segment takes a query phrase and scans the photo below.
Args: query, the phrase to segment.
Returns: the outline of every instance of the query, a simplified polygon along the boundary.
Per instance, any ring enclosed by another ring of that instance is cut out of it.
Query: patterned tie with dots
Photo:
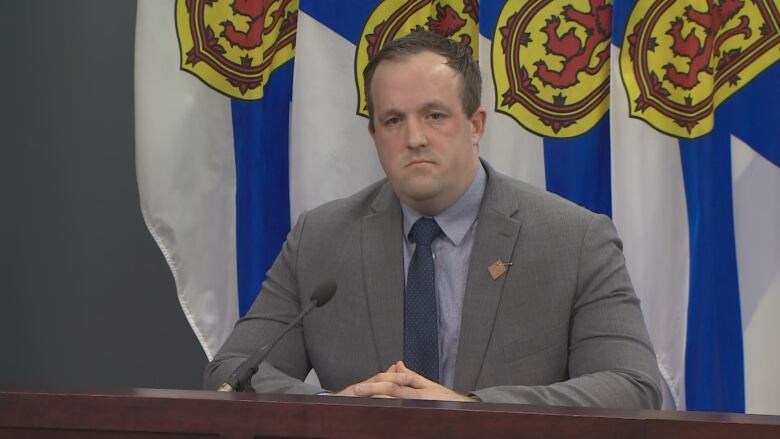
[[[431,243],[441,233],[441,229],[434,219],[424,217],[417,220],[411,229],[410,234],[416,245],[408,270],[406,287],[404,297],[404,360],[406,366],[429,379],[435,382],[439,382],[438,331],[438,326],[435,284],[435,271]]]

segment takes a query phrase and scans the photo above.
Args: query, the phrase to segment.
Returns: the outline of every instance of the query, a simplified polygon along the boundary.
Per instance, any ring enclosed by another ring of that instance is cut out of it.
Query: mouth
[[[410,167],[418,165],[427,164],[434,164],[434,162],[429,160],[419,159],[411,161],[404,167]]]

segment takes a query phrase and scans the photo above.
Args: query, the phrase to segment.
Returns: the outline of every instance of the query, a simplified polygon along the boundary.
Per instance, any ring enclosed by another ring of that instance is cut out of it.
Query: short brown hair
[[[463,110],[469,118],[473,115],[481,104],[481,91],[482,81],[479,68],[468,47],[432,32],[423,30],[417,30],[405,36],[389,42],[378,52],[373,56],[363,71],[366,103],[370,126],[373,130],[373,106],[370,88],[374,73],[379,64],[384,61],[404,59],[404,58],[424,52],[432,52],[442,56],[446,59],[445,64],[457,72],[461,80],[461,88],[460,93]]]

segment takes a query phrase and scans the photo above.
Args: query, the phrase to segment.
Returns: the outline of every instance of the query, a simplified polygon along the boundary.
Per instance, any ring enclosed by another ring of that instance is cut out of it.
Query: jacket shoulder
[[[506,213],[527,223],[546,223],[550,225],[586,225],[595,219],[597,214],[562,197],[522,181],[491,170],[489,174],[489,183],[492,198],[503,198],[502,205],[509,206]]]
[[[343,228],[354,222],[360,222],[362,218],[374,212],[374,206],[378,199],[385,198],[392,195],[392,189],[387,179],[382,179],[347,197],[329,201],[313,209],[302,213],[298,221],[305,221],[306,229],[310,231],[314,229],[321,232],[334,227]]]

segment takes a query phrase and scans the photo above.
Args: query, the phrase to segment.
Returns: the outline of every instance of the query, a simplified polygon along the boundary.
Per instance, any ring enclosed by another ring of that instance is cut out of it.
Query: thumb
[[[395,363],[396,372],[401,373],[415,373],[414,371],[406,367],[403,361],[399,361]]]

